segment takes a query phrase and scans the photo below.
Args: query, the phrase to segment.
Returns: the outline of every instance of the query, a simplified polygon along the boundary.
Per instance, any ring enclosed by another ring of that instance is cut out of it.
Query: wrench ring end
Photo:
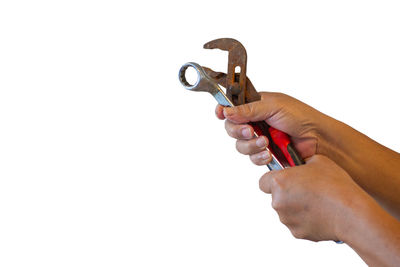
[[[195,64],[191,62],[190,62],[183,64],[179,71],[179,80],[184,87],[188,90],[192,90],[199,84],[201,77],[201,75],[196,65],[197,64]],[[196,71],[197,75],[197,79],[195,83],[193,85],[188,82],[186,78],[186,72],[188,68],[192,68]]]

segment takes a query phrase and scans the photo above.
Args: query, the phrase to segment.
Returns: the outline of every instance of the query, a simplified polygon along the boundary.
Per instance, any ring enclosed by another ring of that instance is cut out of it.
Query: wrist
[[[342,241],[353,247],[361,246],[365,242],[376,242],[377,237],[375,232],[373,233],[372,229],[376,230],[388,223],[390,224],[394,222],[399,223],[389,214],[369,195],[359,187],[355,185],[356,190],[347,191],[347,198],[342,201],[342,207],[343,213],[335,220],[335,233],[337,238]]]
[[[368,140],[360,133],[346,124],[330,117],[324,114],[318,129],[318,139],[317,154],[321,154],[329,158],[349,173],[354,180],[365,189],[364,184],[358,182],[359,178],[365,176],[364,169],[365,171],[365,152],[370,146]]]
[[[336,237],[351,247],[368,265],[381,266],[397,266],[397,263],[400,262],[400,232],[400,222],[386,212],[365,192],[361,190],[361,194],[354,197],[350,203],[346,206],[344,216],[338,221],[336,221]]]
[[[330,158],[334,159],[339,156],[343,154],[342,148],[349,144],[349,139],[351,139],[351,128],[347,125],[324,114],[321,119],[320,117],[320,122],[317,128],[318,140],[318,149],[317,153],[322,154]]]
[[[358,236],[363,225],[363,221],[368,220],[372,213],[374,213],[375,206],[373,205],[374,200],[364,192],[360,189],[361,192],[354,192],[348,193],[346,198],[341,200],[341,205],[340,210],[344,211],[338,215],[335,221],[335,234],[338,239],[350,245],[354,240],[356,236]]]

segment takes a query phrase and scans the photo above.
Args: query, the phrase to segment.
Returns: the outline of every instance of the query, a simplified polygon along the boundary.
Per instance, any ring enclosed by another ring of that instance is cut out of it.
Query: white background
[[[328,242],[316,243],[294,239],[270,206],[270,197],[259,191],[258,180],[267,168],[253,166],[248,159],[235,151],[234,140],[227,137],[222,123],[214,117],[215,102],[209,95],[185,91],[177,79],[178,68],[185,62],[194,61],[220,71],[226,71],[227,52],[202,50],[203,43],[219,37],[235,37],[246,46],[248,54],[248,75],[257,89],[287,93],[352,126],[392,149],[400,151],[399,135],[400,45],[400,8],[397,1],[204,1],[0,1],[0,266],[365,266],[349,247]]]

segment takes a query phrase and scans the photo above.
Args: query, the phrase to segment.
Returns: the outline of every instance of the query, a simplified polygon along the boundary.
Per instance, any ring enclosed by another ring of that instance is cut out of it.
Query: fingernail
[[[266,141],[264,137],[259,137],[256,141],[256,145],[259,147],[265,147],[266,145]]]
[[[247,127],[246,127],[242,129],[242,133],[243,137],[247,138],[251,138],[252,137],[251,132],[251,130]]]
[[[268,151],[264,151],[260,153],[259,158],[264,160],[269,159],[270,155]]]

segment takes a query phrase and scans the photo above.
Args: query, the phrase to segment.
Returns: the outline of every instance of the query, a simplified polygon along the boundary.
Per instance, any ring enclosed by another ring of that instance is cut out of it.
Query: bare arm
[[[321,122],[320,133],[322,141],[317,152],[328,156],[348,172],[353,179],[388,211],[397,218],[400,218],[400,154],[393,151],[381,145],[368,137],[345,124],[328,117]]]
[[[354,180],[396,218],[400,218],[400,154],[393,151],[381,145],[347,125],[334,119],[291,97],[280,93],[262,93],[262,100],[233,108],[223,108],[218,106],[216,112],[220,119],[226,118],[226,127],[229,134],[233,137],[238,139],[237,146],[239,152],[249,155],[255,164],[264,165],[268,159],[262,159],[260,154],[263,149],[255,146],[255,140],[251,139],[253,130],[247,123],[251,121],[257,121],[264,120],[272,126],[287,133],[291,136],[295,146],[304,159],[316,154],[325,155],[347,171]],[[244,138],[241,133],[243,127],[247,127],[251,132],[250,137]]]
[[[374,201],[367,196],[360,195],[354,198],[346,210],[342,223],[338,225],[340,229],[338,237],[350,246],[354,250],[358,253],[361,258],[370,266],[397,266],[400,262],[400,222],[391,216],[386,212]]]
[[[359,187],[346,172],[331,160],[323,156],[315,155],[308,159],[305,165],[295,167],[283,170],[266,173],[260,180],[260,189],[266,193],[272,194],[272,206],[277,212],[281,221],[289,228],[295,237],[314,241],[329,240],[342,240],[356,251],[369,266],[398,266],[400,259],[400,223],[379,206],[374,199]]]
[[[265,137],[253,138],[253,129],[247,122],[264,120],[270,125],[291,135],[293,143],[303,158],[307,159],[307,164],[279,171],[268,172],[260,179],[260,187],[264,192],[272,194],[272,206],[278,213],[281,220],[291,231],[295,237],[314,241],[327,240],[342,240],[354,249],[369,266],[397,266],[400,261],[400,223],[394,216],[400,217],[400,154],[381,145],[347,125],[331,118],[295,99],[279,93],[263,93],[261,101],[232,108],[217,107],[216,112],[219,119],[226,119],[225,126],[229,135],[237,140],[236,147],[240,153],[248,155],[256,165],[265,165],[270,159],[265,151],[268,141]]]

